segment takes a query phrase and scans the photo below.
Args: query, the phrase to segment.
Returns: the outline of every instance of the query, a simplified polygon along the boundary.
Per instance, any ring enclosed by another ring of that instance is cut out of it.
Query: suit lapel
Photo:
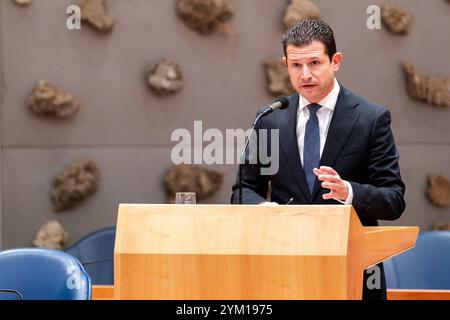
[[[350,135],[360,115],[354,108],[359,104],[353,97],[354,96],[341,85],[341,89],[333,115],[328,132],[326,141],[319,166],[328,166],[333,167],[335,161],[342,150]],[[320,188],[320,184],[317,179],[314,189],[312,200],[316,196]]]
[[[281,148],[285,155],[288,163],[300,189],[303,193],[306,199],[310,200],[310,194],[307,185],[306,179],[300,158],[298,146],[296,129],[297,125],[297,111],[299,103],[299,95],[296,93],[290,97],[290,102],[289,107],[285,110],[276,112],[276,116],[277,126],[280,131],[280,140]]]

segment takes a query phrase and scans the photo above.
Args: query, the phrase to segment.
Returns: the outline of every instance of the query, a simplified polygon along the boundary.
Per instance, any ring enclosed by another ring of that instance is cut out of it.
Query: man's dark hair
[[[299,47],[310,45],[314,41],[318,41],[324,44],[325,48],[325,52],[329,57],[331,62],[333,56],[337,52],[335,40],[333,32],[330,26],[324,22],[320,20],[302,20],[287,30],[285,34],[282,37],[282,41],[285,57],[287,57],[287,45],[293,45]]]

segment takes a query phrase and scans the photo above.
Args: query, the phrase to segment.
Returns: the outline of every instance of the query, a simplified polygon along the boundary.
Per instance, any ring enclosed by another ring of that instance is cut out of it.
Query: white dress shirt
[[[319,126],[320,140],[320,158],[322,155],[329,128],[336,104],[340,90],[340,86],[336,79],[334,79],[334,85],[332,91],[322,100],[318,104],[322,106],[317,112]],[[301,162],[303,166],[303,148],[306,124],[309,118],[309,109],[306,107],[312,103],[300,95],[299,100],[299,105],[297,111],[297,127],[296,129],[298,146]],[[351,204],[353,200],[353,192],[350,182],[344,181],[347,185],[349,193],[346,201],[339,201],[342,203],[347,204]]]

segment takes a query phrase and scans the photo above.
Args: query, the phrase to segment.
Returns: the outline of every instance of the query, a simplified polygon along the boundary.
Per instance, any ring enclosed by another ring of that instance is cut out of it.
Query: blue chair
[[[415,248],[384,262],[387,287],[391,289],[423,289],[438,290],[443,289],[450,290],[450,231],[430,231],[419,234]]]
[[[78,260],[72,256],[62,251],[56,250],[33,248],[22,248],[18,249],[13,249],[0,252],[0,300],[10,299],[23,300],[87,300],[91,299],[91,288],[92,286],[90,278]]]
[[[86,271],[91,277],[93,283],[97,285],[113,285],[113,276],[114,270],[113,265],[115,234],[116,228],[114,226],[95,231],[88,234],[67,249],[65,251],[78,259],[83,265]]]

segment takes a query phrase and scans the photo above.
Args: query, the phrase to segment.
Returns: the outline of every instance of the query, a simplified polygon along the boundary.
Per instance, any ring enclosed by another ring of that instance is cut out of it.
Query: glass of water
[[[178,204],[196,204],[196,193],[194,192],[177,192],[176,195],[175,203]]]

